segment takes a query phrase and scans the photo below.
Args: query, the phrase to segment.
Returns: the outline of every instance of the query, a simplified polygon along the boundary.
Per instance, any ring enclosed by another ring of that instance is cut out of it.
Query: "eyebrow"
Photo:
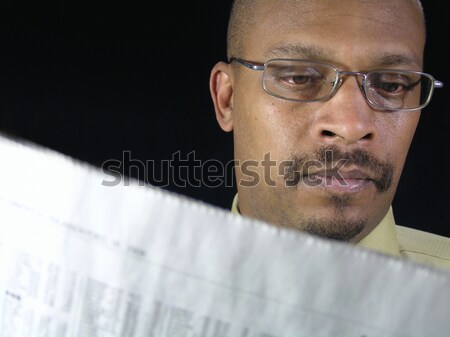
[[[413,57],[410,56],[405,54],[395,53],[381,53],[383,54],[373,56],[371,59],[372,63],[379,65],[386,66],[402,66],[400,65],[409,66],[415,66],[422,67],[422,64]]]
[[[320,59],[322,60],[331,59],[331,53],[319,47],[313,46],[308,46],[300,44],[286,44],[281,46],[276,47],[265,53],[265,57],[269,59],[272,58],[284,57],[288,57],[312,59]]]
[[[286,57],[293,58],[300,58],[309,60],[332,61],[335,53],[317,46],[309,46],[301,44],[283,44],[285,45],[278,46],[270,50],[263,55],[267,58],[265,59],[282,58]],[[384,66],[388,67],[399,66],[415,66],[422,67],[422,64],[413,57],[403,53],[395,53],[386,52],[378,54],[372,55],[369,60],[369,63],[377,67]]]

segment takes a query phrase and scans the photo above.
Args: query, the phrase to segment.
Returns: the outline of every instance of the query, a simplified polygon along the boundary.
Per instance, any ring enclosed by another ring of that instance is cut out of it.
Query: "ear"
[[[233,91],[232,70],[231,65],[223,62],[219,62],[212,69],[210,77],[210,90],[215,110],[216,118],[220,126],[224,131],[229,132],[233,130]]]

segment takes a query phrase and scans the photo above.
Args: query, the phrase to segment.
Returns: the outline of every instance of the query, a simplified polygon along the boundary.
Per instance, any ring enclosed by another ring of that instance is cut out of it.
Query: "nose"
[[[332,98],[322,103],[320,108],[317,112],[317,116],[312,129],[313,137],[324,145],[348,145],[352,144],[365,145],[373,141],[376,136],[377,132],[375,121],[375,112],[368,104],[356,77],[350,76],[344,78],[338,90]]]

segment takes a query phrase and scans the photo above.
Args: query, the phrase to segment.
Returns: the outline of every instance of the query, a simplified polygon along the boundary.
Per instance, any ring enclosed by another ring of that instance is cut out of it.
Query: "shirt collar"
[[[387,213],[382,221],[365,237],[357,245],[391,255],[400,256],[399,248],[399,244],[396,231],[395,225],[395,221],[393,213],[392,207],[390,207]]]
[[[395,225],[395,221],[392,208],[391,206],[384,218],[372,231],[358,243],[358,246],[364,247],[373,250],[381,252],[389,255],[400,256],[399,249],[399,245],[396,232]],[[238,203],[238,194],[236,194],[233,200],[231,212],[235,214],[240,214]]]
[[[240,212],[238,206],[238,194],[236,194],[233,200],[231,211],[234,214],[240,215]]]

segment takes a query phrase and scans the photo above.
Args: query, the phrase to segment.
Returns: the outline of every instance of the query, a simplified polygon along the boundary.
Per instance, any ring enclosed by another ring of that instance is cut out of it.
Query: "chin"
[[[350,220],[344,219],[320,220],[317,219],[308,221],[302,225],[304,231],[310,234],[319,236],[323,238],[347,242],[353,241],[363,233],[367,226],[368,221],[366,219],[354,220]]]
[[[378,224],[382,219],[386,211],[383,207],[383,212],[378,212],[378,214],[383,214],[383,216],[379,216],[370,212],[374,210],[374,204],[368,205],[358,203],[350,197],[341,195],[331,198],[332,202],[326,204],[312,203],[307,206],[304,202],[299,202],[298,205],[304,205],[296,208],[296,212],[292,212],[293,208],[286,210],[280,214],[281,218],[279,224],[283,226],[297,229],[310,234],[319,236],[324,238],[348,242],[353,241],[357,241]]]

